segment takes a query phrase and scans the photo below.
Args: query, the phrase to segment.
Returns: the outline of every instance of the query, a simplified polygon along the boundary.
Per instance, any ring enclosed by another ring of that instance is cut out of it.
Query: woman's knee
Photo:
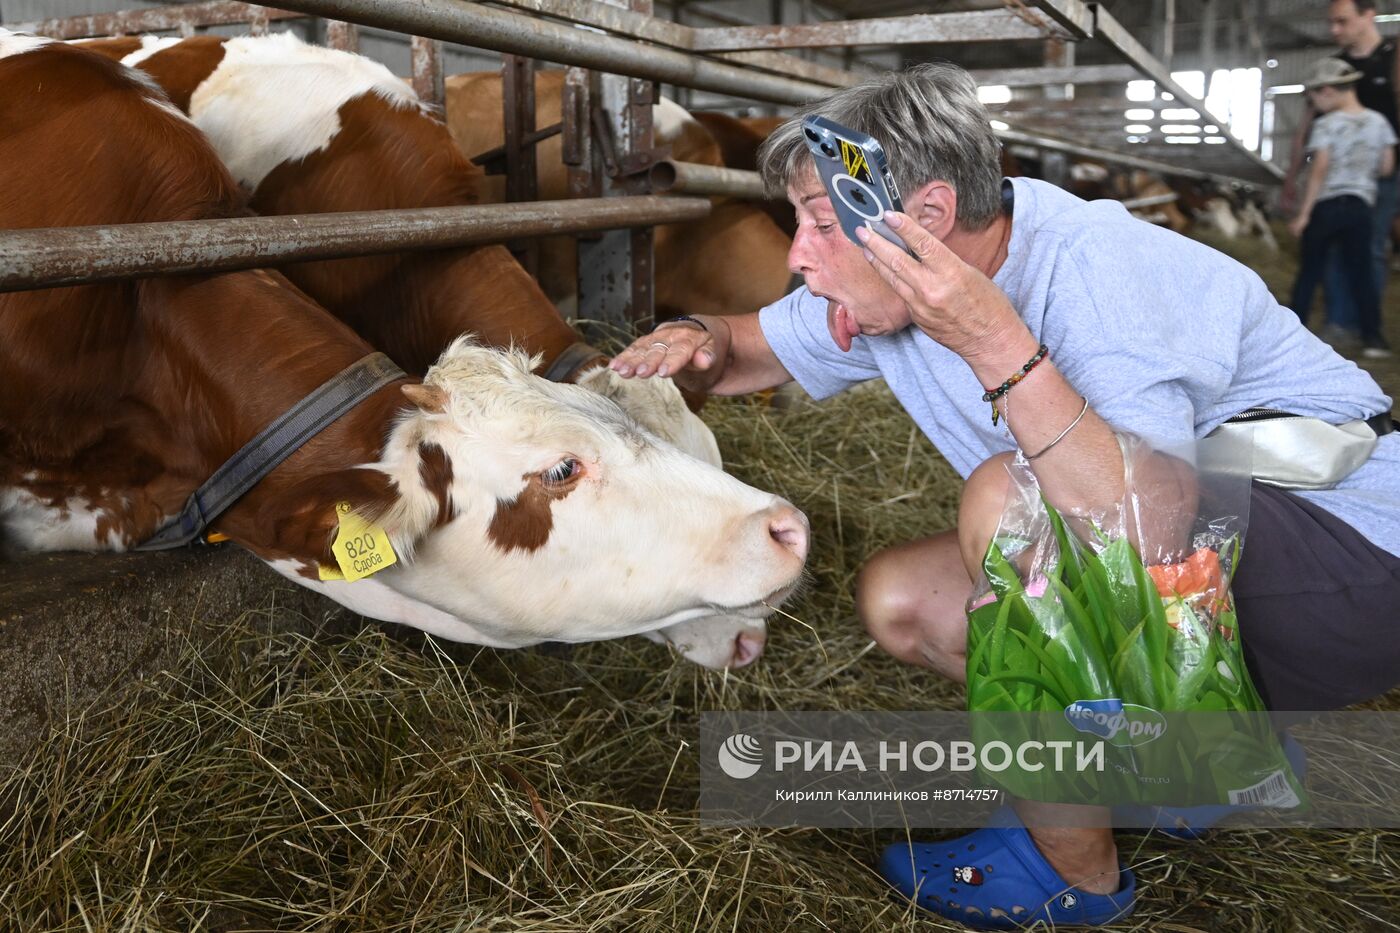
[[[965,484],[959,506],[958,523],[958,542],[965,568],[970,578],[975,579],[979,573],[983,558],[1002,516],[1011,482],[1008,466],[1014,461],[1014,453],[1006,452],[992,457],[980,464],[969,476]]]
[[[891,655],[905,662],[932,668],[960,680],[966,645],[965,605],[972,586],[963,569],[954,530],[934,537],[885,549],[872,557],[861,570],[856,581],[856,607],[860,619],[876,642]]]
[[[855,603],[858,616],[868,632],[881,647],[894,656],[909,663],[917,663],[921,634],[919,597],[915,583],[904,570],[904,562],[895,547],[877,552],[861,569],[855,581]]]

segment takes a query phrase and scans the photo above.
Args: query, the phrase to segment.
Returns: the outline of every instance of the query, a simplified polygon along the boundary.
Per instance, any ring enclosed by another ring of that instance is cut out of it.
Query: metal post
[[[770,0],[770,22],[777,26],[781,26],[785,21],[785,0]],[[769,104],[763,109],[766,116],[777,117],[781,109],[775,104]],[[845,64],[846,70],[850,70],[849,64]],[[850,54],[849,46],[846,53]]]
[[[1162,51],[1159,57],[1170,70],[1174,56],[1174,47],[1176,16],[1176,0],[1165,0],[1165,8],[1164,21],[1162,27]]]
[[[1069,161],[1066,153],[1050,150],[1042,150],[1042,179],[1065,188],[1069,180]],[[1055,37],[1044,42],[1044,63],[1047,67],[1066,68],[1074,64],[1074,46],[1068,42]],[[1043,86],[1042,91],[1043,97],[1048,100],[1064,100],[1070,97],[1072,86],[1058,83]]]
[[[525,138],[536,129],[535,59],[508,54],[503,56],[502,71],[502,94],[506,180],[506,201],[511,202],[527,202],[536,200],[538,196],[536,149]],[[525,269],[533,276],[538,275],[538,251],[534,241],[513,241],[507,245]]]
[[[352,23],[336,20],[326,20],[325,28],[326,38],[326,43],[329,47],[343,51],[354,53],[358,53],[359,43],[358,27]]]
[[[1199,54],[1201,67],[1205,76],[1207,94],[1209,91],[1209,83],[1215,67],[1216,53],[1217,0],[1202,0],[1202,13]]]
[[[597,198],[600,185],[596,180],[594,169],[593,146],[591,130],[592,94],[592,73],[585,68],[569,67],[566,72],[561,101],[561,156],[566,167],[569,198]]]
[[[694,107],[694,90],[689,87],[675,86],[674,91],[678,103],[688,111]],[[685,25],[686,17],[686,6],[687,0],[675,0],[673,7],[675,23],[679,26]]]
[[[582,318],[628,328],[649,327],[654,317],[653,231],[649,228],[607,231],[599,239],[578,241],[579,313]],[[590,108],[594,133],[592,161],[596,186],[603,197],[646,194],[651,187],[639,159],[652,149],[653,84],[650,80],[605,74],[597,76]],[[639,13],[651,14],[652,0],[603,0]]]
[[[445,102],[445,88],[442,67],[442,41],[416,36],[411,36],[410,48],[412,84],[419,98],[438,106],[443,106]]]

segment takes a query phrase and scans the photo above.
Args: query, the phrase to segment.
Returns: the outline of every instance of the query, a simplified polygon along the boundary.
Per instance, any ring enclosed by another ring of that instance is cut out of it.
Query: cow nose
[[[763,631],[751,629],[744,629],[735,638],[731,657],[728,666],[735,669],[746,666],[762,655],[766,641],[766,635]]]
[[[805,562],[808,551],[809,526],[805,515],[799,510],[787,503],[782,503],[770,509],[768,521],[770,537],[781,546],[788,550],[801,562]]]

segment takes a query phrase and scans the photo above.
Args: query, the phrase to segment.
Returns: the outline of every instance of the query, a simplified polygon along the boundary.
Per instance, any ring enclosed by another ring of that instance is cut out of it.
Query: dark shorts
[[[1254,482],[1243,552],[1233,586],[1245,656],[1255,683],[1269,708],[1283,710],[1331,710],[1367,700],[1400,684],[1400,558],[1371,543],[1347,523],[1299,496]]]

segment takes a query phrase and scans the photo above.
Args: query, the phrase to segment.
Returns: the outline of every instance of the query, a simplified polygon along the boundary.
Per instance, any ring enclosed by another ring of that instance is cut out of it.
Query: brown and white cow
[[[310,46],[287,34],[263,37],[123,38],[81,44],[147,72],[204,131],[260,214],[286,214],[474,204],[483,173],[460,154],[440,121],[420,104],[410,87],[378,63],[358,55]],[[458,334],[471,332],[488,345],[520,347],[547,366],[581,338],[504,248],[488,246],[294,264],[281,270],[297,285],[410,371],[421,372]],[[623,380],[601,365],[601,355],[572,374],[575,382],[612,399],[641,424],[692,455],[719,467],[721,457],[711,432],[686,406],[669,380]],[[672,643],[686,657],[711,668],[741,664],[759,656],[766,636],[762,621],[746,617],[697,619],[652,634],[653,639]]]
[[[786,257],[792,241],[759,206],[738,199],[714,198],[711,215],[696,221],[657,227],[655,243],[655,299],[658,319],[685,314],[721,315],[753,311],[780,298],[788,289],[790,277]],[[450,75],[445,85],[448,128],[462,151],[470,157],[503,144],[502,81],[497,72]],[[669,146],[673,159],[718,166],[725,164],[717,142],[689,113],[665,97],[653,109],[655,146]],[[577,266],[574,240],[557,239],[544,243],[540,277],[549,296],[567,308],[576,300]],[[542,200],[569,197],[560,138],[555,136],[537,145],[538,189]],[[537,124],[547,127],[560,119],[564,72],[543,70],[536,75]]]
[[[695,111],[690,113],[714,139],[719,148],[723,164],[729,168],[748,171],[758,171],[758,150],[769,135],[785,122],[787,118],[775,117],[752,117],[740,118],[718,112]],[[796,215],[792,204],[784,198],[754,201],[790,239],[796,235]]]
[[[644,632],[717,613],[760,618],[796,584],[806,555],[806,521],[793,507],[663,443],[601,394],[532,376],[530,358],[455,340],[420,383],[401,379],[379,390],[321,432],[252,489],[212,525],[289,577],[359,612],[459,641],[509,647],[549,640],[583,641]],[[123,550],[147,539],[221,463],[268,423],[372,347],[278,273],[250,271],[0,294],[0,537],[23,549]],[[198,219],[233,215],[245,209],[237,186],[202,134],[138,73],[79,48],[0,31],[0,227],[16,228]],[[322,581],[342,501],[383,528],[400,556],[399,563],[359,582]]]

